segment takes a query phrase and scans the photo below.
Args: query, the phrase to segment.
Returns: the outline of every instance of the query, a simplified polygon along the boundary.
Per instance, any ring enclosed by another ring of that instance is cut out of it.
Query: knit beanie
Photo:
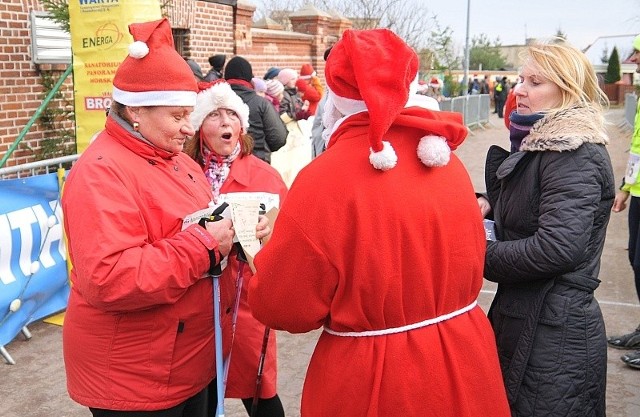
[[[211,56],[209,59],[209,63],[215,70],[220,71],[223,69],[226,58],[227,57],[223,54],[216,54],[218,55]]]
[[[284,88],[283,84],[278,80],[276,79],[271,79],[266,81],[267,89],[267,94],[268,94],[273,97],[277,97],[279,94],[283,92]]]
[[[294,70],[290,68],[285,68],[280,71],[277,77],[277,78],[285,87],[291,80],[299,78],[298,77],[298,73]]]
[[[632,44],[635,50],[640,51],[640,34],[634,38],[634,39]]]
[[[262,79],[257,77],[253,77],[252,79],[252,83],[256,92],[266,92],[267,90],[267,86],[266,81]]]
[[[253,77],[251,64],[244,58],[240,56],[235,56],[228,62],[225,68],[224,77],[227,80],[234,79],[238,79],[246,81],[250,83]]]
[[[270,67],[266,72],[263,78],[266,80],[268,80],[276,78],[280,71],[280,68],[276,67]]]

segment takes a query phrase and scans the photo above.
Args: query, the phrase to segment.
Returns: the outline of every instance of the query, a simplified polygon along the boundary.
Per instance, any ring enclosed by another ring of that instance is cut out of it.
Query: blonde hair
[[[599,86],[595,70],[583,52],[566,42],[555,40],[547,42],[537,43],[529,46],[524,55],[536,64],[541,70],[544,76],[560,88],[562,95],[562,102],[559,108],[551,110],[556,111],[578,104],[595,107],[599,110],[609,106],[609,101],[606,95]]]

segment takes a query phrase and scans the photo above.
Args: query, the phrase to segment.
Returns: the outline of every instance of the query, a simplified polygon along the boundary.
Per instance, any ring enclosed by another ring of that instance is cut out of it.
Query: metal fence
[[[458,112],[462,114],[464,123],[468,128],[479,127],[483,128],[489,122],[490,110],[490,95],[486,94],[481,94],[479,95],[471,95],[456,97],[452,99],[446,99],[440,102],[440,110]]]
[[[19,178],[52,172],[66,164],[67,165],[71,164],[79,158],[78,154],[39,161],[10,167],[0,168],[0,180],[11,178]]]

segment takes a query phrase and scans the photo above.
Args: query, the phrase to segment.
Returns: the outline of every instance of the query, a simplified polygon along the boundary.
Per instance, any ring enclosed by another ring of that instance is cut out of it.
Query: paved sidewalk
[[[36,323],[28,327],[34,336],[27,343],[20,335],[6,348],[18,364],[12,366],[0,364],[0,417],[87,417],[91,415],[87,409],[72,402],[67,396],[61,349],[61,327],[42,323]],[[612,215],[604,251],[600,277],[602,283],[596,294],[602,308],[609,334],[623,333],[634,329],[640,322],[640,308],[634,287],[632,273],[628,264],[626,247],[627,237],[626,212]],[[300,393],[307,365],[319,333],[315,331],[301,336],[278,332],[279,360],[279,391],[288,417],[299,416]],[[640,371],[626,367],[618,358],[624,352],[609,348],[607,410],[609,416],[624,417],[640,417]],[[508,133],[501,120],[491,114],[491,124],[485,129],[476,129],[456,152],[466,165],[476,189],[484,190],[483,168],[486,151],[491,144],[498,144],[508,148]],[[608,112],[607,117],[611,124],[609,131],[611,140],[609,149],[617,178],[623,173],[631,131],[616,127],[623,120],[623,109],[615,109]],[[230,417],[245,417],[246,413],[239,400],[226,400],[226,415]],[[480,297],[480,305],[487,311],[496,285],[486,282]]]

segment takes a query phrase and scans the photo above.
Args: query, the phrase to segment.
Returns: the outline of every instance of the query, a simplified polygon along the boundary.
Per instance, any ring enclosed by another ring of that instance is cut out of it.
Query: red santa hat
[[[190,117],[191,122],[195,130],[199,130],[205,118],[212,112],[221,108],[232,110],[239,116],[244,133],[248,132],[249,124],[249,107],[243,101],[231,88],[229,84],[222,80],[217,80],[211,83],[201,83],[202,90],[197,95],[195,107]]]
[[[419,66],[418,56],[404,41],[388,29],[376,29],[372,30],[346,30],[341,38],[333,47],[326,61],[325,75],[330,97],[335,107],[342,115],[347,116],[367,110],[370,116],[369,134],[370,152],[369,160],[376,169],[385,170],[393,168],[397,163],[397,156],[391,144],[383,138],[397,117],[405,107],[410,106],[412,96],[416,91],[418,83],[416,78]],[[422,138],[418,147],[418,157],[426,166],[442,166],[448,163],[451,150],[445,137],[430,135]],[[375,70],[371,68],[371,57],[375,57],[376,65]]]
[[[130,24],[129,31],[135,40],[129,47],[129,54],[118,68],[113,80],[113,100],[128,106],[194,106],[198,90],[195,78],[188,64],[175,50],[170,25],[167,18],[155,21]]]
[[[316,72],[312,66],[313,65],[306,63],[308,64],[303,64],[300,71],[300,79],[309,79],[316,75]]]

